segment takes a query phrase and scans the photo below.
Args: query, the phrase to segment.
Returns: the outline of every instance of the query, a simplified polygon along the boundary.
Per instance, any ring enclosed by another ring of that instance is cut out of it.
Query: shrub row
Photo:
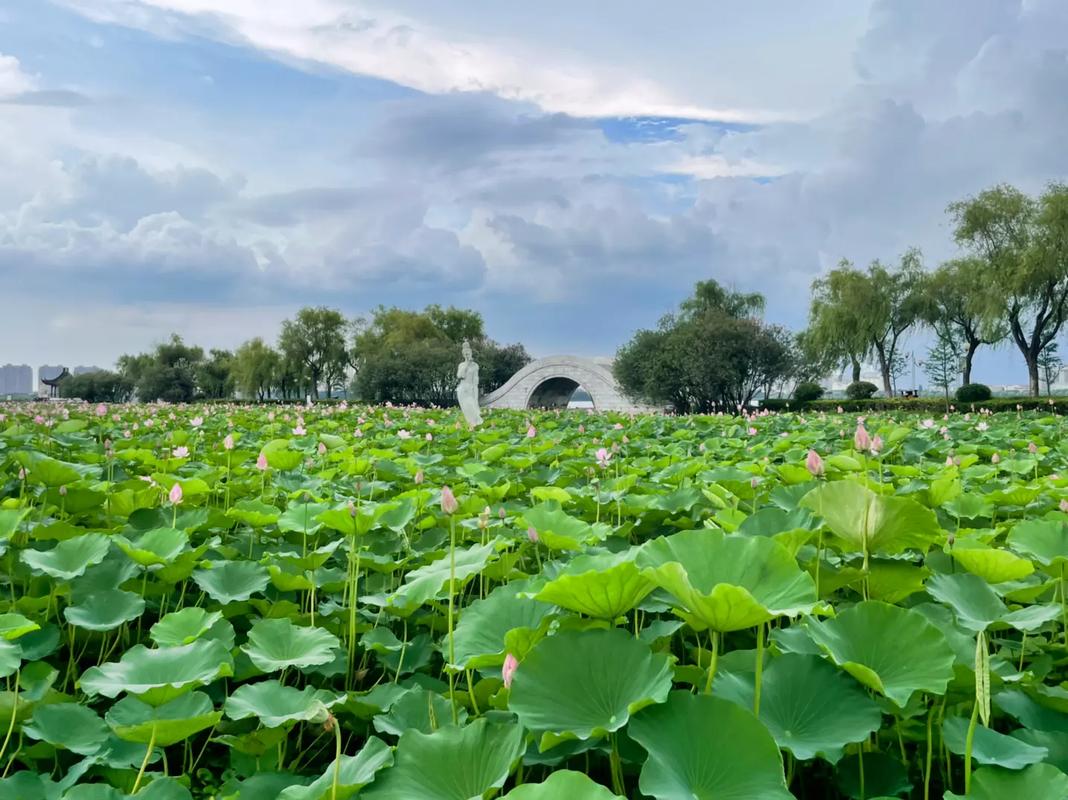
[[[762,408],[774,411],[802,410],[834,413],[839,407],[846,412],[868,413],[899,410],[919,413],[942,414],[946,411],[945,399],[931,396],[916,398],[874,398],[857,400],[845,399],[836,400],[832,399],[804,403],[783,399],[770,399],[761,403]],[[1015,412],[1019,407],[1026,411],[1052,411],[1058,414],[1068,414],[1068,397],[1048,398],[1016,397],[999,397],[975,403],[962,403],[951,399],[950,405],[958,411],[976,412],[983,408],[996,412]]]

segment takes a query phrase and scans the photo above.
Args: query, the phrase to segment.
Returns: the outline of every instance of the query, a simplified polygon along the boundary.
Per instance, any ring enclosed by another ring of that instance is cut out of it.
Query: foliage
[[[894,399],[812,403],[800,414],[700,417],[493,411],[474,435],[453,411],[317,404],[306,409],[233,405],[8,404],[0,408],[0,798],[1061,797],[1067,718],[1063,570],[1068,563],[1068,401],[988,401],[1006,414]],[[883,446],[864,450],[854,437],[857,415]]]
[[[208,399],[220,399],[232,397],[234,388],[234,380],[233,376],[234,356],[229,350],[211,349],[208,357],[199,366],[197,372],[197,383],[199,391],[199,396]]]
[[[796,373],[800,359],[795,340],[785,329],[742,315],[763,306],[750,295],[739,295],[721,287],[712,280],[698,284],[695,296],[683,302],[679,316],[667,315],[655,331],[641,330],[617,352],[615,367],[616,377],[624,390],[633,397],[658,405],[669,405],[679,412],[707,412],[720,408],[734,409],[747,406],[759,392],[766,398]]]
[[[878,391],[878,387],[873,383],[866,381],[855,381],[847,386],[845,390],[845,394],[847,398],[855,400],[867,399],[871,397]]]
[[[280,355],[260,338],[256,337],[242,344],[235,352],[233,362],[233,375],[235,387],[246,397],[262,401],[270,395],[272,389],[279,381],[282,363]]]
[[[928,350],[927,357],[924,364],[925,371],[932,385],[943,390],[946,401],[948,406],[950,394],[950,388],[955,381],[959,372],[960,360],[960,347],[955,331],[947,326],[939,323],[936,327],[936,341]]]
[[[93,403],[121,403],[129,400],[133,392],[133,383],[127,378],[117,373],[105,370],[97,370],[85,373],[72,375],[60,382],[59,389],[62,398],[77,398]]]
[[[1056,380],[1060,372],[1064,365],[1058,353],[1058,346],[1056,342],[1052,340],[1041,352],[1038,359],[1038,364],[1040,371],[1040,376],[1046,387],[1047,395],[1052,395],[1052,385]]]
[[[969,403],[984,402],[990,400],[992,396],[990,388],[983,384],[975,383],[971,383],[958,388],[955,393],[956,400],[961,403]]]
[[[816,382],[806,381],[798,384],[794,389],[793,396],[796,401],[803,403],[818,400],[823,397],[824,391],[822,387]]]
[[[331,387],[342,384],[347,363],[347,354],[345,348],[345,332],[349,324],[339,311],[322,306],[301,308],[293,320],[284,320],[279,337],[279,348],[291,368],[299,368],[308,393],[316,400],[319,396],[319,386],[325,383],[328,398],[331,393]]]
[[[482,316],[475,311],[432,305],[420,312],[382,307],[375,310],[369,323],[361,326],[355,337],[352,353],[356,372],[353,384],[354,394],[365,401],[446,406],[455,404],[456,366],[462,360],[461,345],[466,338],[471,344],[474,357],[478,364],[482,392],[488,392],[504,383],[531,360],[521,344],[501,346],[484,335]]]
[[[134,384],[137,396],[141,401],[189,402],[197,396],[199,371],[204,360],[204,353],[201,347],[186,345],[180,336],[173,333],[168,341],[158,344],[152,352],[133,356],[125,355],[118,360],[120,374]]]

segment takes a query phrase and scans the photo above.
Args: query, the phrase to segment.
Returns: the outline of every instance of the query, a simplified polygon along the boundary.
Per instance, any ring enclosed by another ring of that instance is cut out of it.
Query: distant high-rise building
[[[98,372],[103,371],[103,368],[95,366],[77,366],[71,369],[71,373],[74,375],[80,375],[93,372]]]
[[[34,393],[33,376],[33,370],[29,365],[23,364],[19,365],[5,364],[0,369],[0,396],[13,395],[29,395]]]

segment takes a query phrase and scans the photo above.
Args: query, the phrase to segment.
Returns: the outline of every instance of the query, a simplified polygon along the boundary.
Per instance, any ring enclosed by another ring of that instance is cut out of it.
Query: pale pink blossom
[[[989,426],[985,421],[980,421],[976,426],[976,430],[982,432],[987,430]]]
[[[1064,512],[1068,513],[1068,499],[1062,499],[1059,504],[1059,509]]]
[[[223,441],[223,445],[225,450],[229,451],[234,449],[235,443],[234,438],[232,434],[228,434]]]
[[[204,421],[202,416],[198,416],[191,419],[190,421],[191,427],[198,428],[202,426]]]
[[[424,482],[425,478],[425,474],[423,470],[419,469],[416,473],[414,477],[414,482],[416,485],[420,485]]]
[[[68,491],[66,486],[65,485],[61,485],[58,490],[59,495],[62,496],[66,496]]]
[[[863,423],[859,423],[855,431],[854,438],[854,446],[857,451],[868,451],[871,445],[871,438]]]
[[[103,417],[107,415],[108,408],[105,404],[101,403],[95,408],[95,413],[97,417]]]
[[[297,436],[304,436],[307,432],[303,425],[299,424],[293,428],[293,434]]]
[[[536,428],[532,425],[530,425],[527,430],[526,434],[527,438],[533,439],[536,435]]]
[[[177,505],[181,503],[183,499],[183,491],[180,483],[176,483],[171,488],[169,492],[169,500],[173,505]]]
[[[611,455],[607,449],[601,446],[596,452],[596,458],[597,462],[602,468],[606,468],[611,458]]]
[[[427,442],[432,442],[433,440],[433,434],[429,432],[427,432],[424,437]]]
[[[757,435],[758,431],[757,428],[750,426],[747,431],[749,436],[753,436]]]
[[[526,532],[529,540],[533,543],[537,543],[539,540],[539,536],[536,529],[532,526],[528,526],[527,530]]]
[[[447,486],[443,486],[441,490],[440,504],[443,512],[448,515],[454,514],[459,508],[457,500],[451,489]]]
[[[261,451],[257,458],[256,464],[256,468],[261,471],[266,471],[268,468],[268,462],[265,454]]]
[[[404,429],[400,429],[397,434],[399,439],[405,440],[409,439],[411,436],[410,432]]]
[[[187,458],[189,455],[189,451],[188,447],[182,446],[178,446],[172,451],[172,455],[176,458]]]
[[[1038,450],[1037,445],[1033,442],[1029,442],[1028,447],[1028,452],[1031,454],[1036,454]]]
[[[925,429],[930,429],[935,427],[935,423],[933,419],[929,418],[921,421],[921,427]]]
[[[991,457],[991,463],[995,465],[999,464],[1001,459],[999,453],[995,452]]]
[[[317,447],[317,451],[319,455],[324,455],[327,451],[326,444],[320,441]]]
[[[514,676],[518,668],[519,663],[515,656],[508,652],[504,661],[502,668],[502,679],[506,689],[510,689]]]
[[[814,477],[818,477],[824,474],[825,469],[823,461],[819,454],[813,449],[809,449],[806,460],[806,468]]]
[[[883,447],[883,441],[880,435],[876,435],[871,441],[871,453],[874,455],[878,455],[878,453],[882,451]]]

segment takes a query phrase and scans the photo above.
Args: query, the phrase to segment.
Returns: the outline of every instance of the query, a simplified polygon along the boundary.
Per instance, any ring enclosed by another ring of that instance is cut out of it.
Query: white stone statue
[[[457,396],[460,407],[470,428],[476,427],[483,422],[479,404],[479,371],[478,364],[473,360],[471,346],[465,338],[462,347],[464,361],[458,365],[457,372],[458,383],[457,388]]]

